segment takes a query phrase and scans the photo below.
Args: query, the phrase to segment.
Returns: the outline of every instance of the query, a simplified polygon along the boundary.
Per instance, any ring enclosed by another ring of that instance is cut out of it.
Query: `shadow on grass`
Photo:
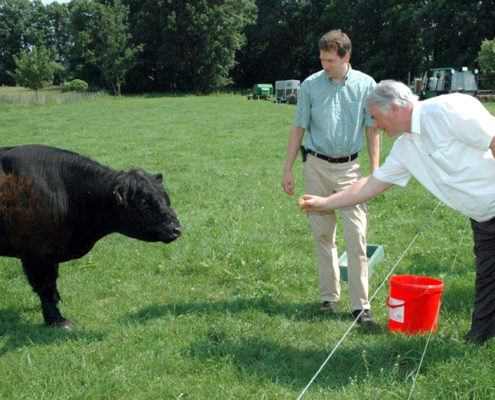
[[[220,313],[237,313],[249,310],[257,310],[271,316],[282,316],[288,319],[299,320],[303,320],[324,319],[331,318],[335,320],[349,320],[352,318],[350,312],[338,311],[333,315],[328,317],[319,315],[317,312],[320,303],[297,303],[277,302],[271,297],[267,296],[254,299],[238,299],[231,301],[203,302],[192,303],[176,302],[163,305],[154,304],[124,318],[127,321],[134,321],[139,323],[169,315],[176,316],[192,314],[206,315]]]
[[[297,392],[305,387],[336,345],[340,337],[322,346],[298,341],[293,344],[285,344],[268,337],[241,337],[222,327],[212,326],[203,334],[182,350],[182,355],[205,362],[232,363],[240,373],[253,376],[261,382],[269,381],[289,387]],[[426,337],[422,335],[412,336],[388,333],[385,326],[380,326],[374,330],[368,330],[355,325],[349,336],[338,348],[313,385],[328,388],[336,388],[366,380],[403,383],[410,382],[411,376],[415,373],[426,342]],[[162,305],[152,305],[137,312],[124,317],[126,322],[145,323],[150,320],[168,316],[177,316],[193,314],[208,315],[219,313],[241,313],[247,310],[256,310],[271,315],[280,315],[292,320],[314,320],[327,319],[348,321],[350,326],[352,319],[349,313],[340,312],[328,318],[316,315],[317,303],[298,304],[279,303],[270,298],[261,298],[246,300],[240,299],[222,302],[184,303],[179,302]],[[464,359],[470,348],[462,342],[462,338],[445,336],[434,336],[428,348],[428,354],[421,367],[421,374],[425,374],[431,368],[435,369],[435,365]],[[459,293],[451,293],[455,297]]]
[[[456,265],[452,266],[452,264],[440,264],[436,261],[421,255],[413,255],[413,263],[406,268],[408,275],[418,275],[434,277],[440,274],[451,274],[451,270],[455,276],[462,276],[464,277],[476,271],[476,266],[474,262],[474,256],[469,265]]]
[[[100,333],[94,333],[86,332],[76,327],[73,331],[67,331],[59,327],[51,327],[41,324],[36,324],[24,322],[20,316],[19,312],[11,309],[0,309],[0,336],[4,346],[0,348],[0,357],[9,352],[21,347],[30,346],[46,345],[68,341],[75,341],[79,340],[93,342],[103,340],[104,335]]]
[[[449,313],[454,314],[459,314],[466,313],[471,314],[473,310],[474,304],[475,291],[474,286],[474,278],[472,281],[468,281],[461,285],[457,285],[447,286],[444,290],[442,297],[442,308],[448,310]]]
[[[351,313],[346,310],[338,309],[332,316],[323,316],[316,313],[320,303],[296,303],[278,302],[270,297],[261,297],[256,299],[240,299],[228,301],[185,303],[180,301],[162,305],[154,304],[140,310],[135,313],[126,315],[122,320],[129,322],[144,323],[149,320],[157,319],[166,316],[176,316],[196,314],[201,315],[209,315],[221,313],[239,313],[250,310],[256,310],[271,316],[281,316],[290,320],[301,321],[322,320],[345,321],[352,321]],[[472,313],[474,294],[473,282],[466,282],[461,285],[457,284],[446,287],[442,299],[442,308],[455,315],[468,313]]]
[[[265,338],[239,338],[222,331],[212,330],[183,350],[183,356],[210,362],[221,362],[226,359],[233,363],[240,373],[254,376],[262,382],[269,381],[290,387],[294,390],[302,390],[327,358],[336,343],[330,343],[323,348],[301,348],[296,345],[283,345]],[[387,382],[395,381],[401,383],[415,373],[425,342],[424,337],[411,337],[400,335],[389,335],[386,341],[371,344],[363,340],[350,341],[337,349],[314,382],[314,386],[336,388],[348,385],[351,380],[358,382],[366,380],[376,381],[383,379]],[[440,342],[431,346],[429,356],[422,364],[420,372],[424,373],[438,363],[443,363],[452,359],[465,357],[466,349],[453,339],[442,338]]]

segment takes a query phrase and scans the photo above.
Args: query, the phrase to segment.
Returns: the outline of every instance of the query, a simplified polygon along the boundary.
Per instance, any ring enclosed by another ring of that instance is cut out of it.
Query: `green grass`
[[[149,172],[162,172],[175,210],[186,230],[181,238],[170,245],[143,243],[116,234],[101,240],[87,256],[61,265],[59,282],[62,313],[78,327],[73,333],[43,326],[38,298],[31,292],[17,259],[0,258],[0,399],[295,399],[351,324],[347,283],[343,283],[342,300],[336,316],[328,318],[317,317],[318,283],[313,245],[305,215],[296,210],[296,199],[285,195],[280,187],[288,137],[295,109],[289,106],[225,95],[204,97],[182,96],[107,98],[71,104],[0,109],[0,135],[3,145],[39,143],[75,150],[113,168],[126,170],[140,165]],[[414,389],[412,399],[490,399],[494,389],[492,366],[495,349],[493,342],[483,347],[463,344],[462,339],[470,324],[475,273],[471,233],[464,217],[442,206],[429,218],[438,201],[413,180],[405,189],[394,188],[368,204],[371,221],[368,242],[384,245],[385,258],[375,269],[369,286],[372,295],[422,226],[427,225],[393,274],[418,274],[440,278],[446,284],[437,334],[432,337]],[[427,337],[386,333],[388,310],[385,303],[389,291],[386,285],[371,303],[375,318],[385,331],[376,335],[354,327],[303,398],[307,399],[407,399]],[[294,168],[298,196],[304,192],[300,161]],[[388,153],[393,140],[384,138],[383,157]],[[366,152],[362,153],[364,168],[368,171]],[[343,250],[341,234],[337,245]]]

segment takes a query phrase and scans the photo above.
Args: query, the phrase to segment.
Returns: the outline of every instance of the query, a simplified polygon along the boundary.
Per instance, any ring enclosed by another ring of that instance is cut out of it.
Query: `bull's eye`
[[[146,200],[148,199],[142,198],[139,201],[139,205],[143,207],[147,207],[149,206],[149,202]]]

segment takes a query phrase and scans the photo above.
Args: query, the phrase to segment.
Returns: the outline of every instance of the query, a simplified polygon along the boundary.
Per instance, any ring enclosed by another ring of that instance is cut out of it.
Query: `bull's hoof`
[[[69,321],[65,320],[56,325],[67,331],[73,331],[75,328],[75,326],[71,323]]]
[[[53,322],[55,323],[48,324],[46,325],[53,327],[61,328],[67,331],[73,331],[75,328],[75,326],[67,320],[64,319],[64,320]]]

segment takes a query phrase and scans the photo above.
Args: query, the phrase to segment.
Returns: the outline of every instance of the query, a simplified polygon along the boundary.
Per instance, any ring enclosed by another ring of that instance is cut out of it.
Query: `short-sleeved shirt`
[[[365,100],[370,91],[375,87],[376,83],[371,77],[359,71],[353,69],[349,66],[348,72],[341,83],[334,82],[323,70],[308,77],[302,84],[298,97],[297,108],[294,125],[306,129],[306,147],[319,153],[333,157],[344,157],[361,151],[364,147],[364,126],[373,126],[373,121],[365,106]]]
[[[412,111],[411,133],[405,133],[396,140],[388,157],[383,165],[373,173],[374,177],[385,182],[405,186],[412,175],[434,195],[450,207],[479,222],[487,221],[495,217],[495,161],[489,147],[495,132],[495,119],[478,100],[471,96],[462,94],[449,94],[415,103]]]

